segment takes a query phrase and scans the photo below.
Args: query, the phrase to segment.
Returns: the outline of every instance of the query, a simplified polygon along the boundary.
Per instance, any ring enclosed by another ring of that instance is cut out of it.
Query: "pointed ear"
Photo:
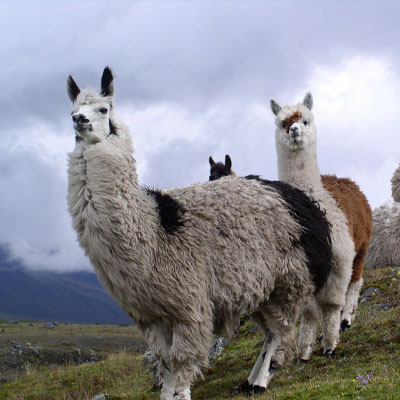
[[[215,163],[212,157],[210,155],[209,160],[210,167],[211,165],[212,167]]]
[[[231,169],[232,165],[231,159],[229,155],[227,154],[225,157],[225,167],[228,167],[226,168]]]
[[[101,82],[101,89],[100,93],[101,95],[106,97],[113,96],[114,91],[113,78],[112,72],[110,68],[107,65],[104,70],[102,75]]]
[[[281,109],[281,106],[273,99],[271,99],[270,102],[271,109],[275,116],[277,116],[277,115]]]
[[[67,79],[67,89],[68,95],[71,101],[74,102],[75,102],[76,99],[80,92],[80,90],[73,78],[69,75]]]
[[[313,104],[313,100],[312,96],[310,92],[308,92],[305,97],[303,101],[303,105],[305,105],[310,111],[312,108]]]

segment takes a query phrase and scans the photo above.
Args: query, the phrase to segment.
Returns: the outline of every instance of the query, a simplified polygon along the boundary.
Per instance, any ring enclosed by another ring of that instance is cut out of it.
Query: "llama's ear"
[[[69,75],[67,79],[67,89],[68,95],[71,101],[74,102],[75,102],[76,99],[80,92],[80,90],[73,78]]]
[[[102,96],[109,97],[113,96],[114,91],[113,78],[112,72],[110,68],[107,65],[104,70],[102,75],[101,82],[101,91],[100,93]]]
[[[273,99],[271,99],[270,102],[271,109],[275,116],[277,116],[277,115],[281,109],[281,107],[278,103],[278,102]]]
[[[209,162],[210,166],[213,166],[215,163],[211,155],[209,158]]]
[[[227,154],[225,157],[225,167],[228,167],[226,168],[231,169],[232,165],[231,159],[229,155]]]
[[[308,92],[305,96],[304,100],[303,101],[303,105],[305,105],[310,111],[312,108],[313,104],[313,100],[312,96],[310,92]]]

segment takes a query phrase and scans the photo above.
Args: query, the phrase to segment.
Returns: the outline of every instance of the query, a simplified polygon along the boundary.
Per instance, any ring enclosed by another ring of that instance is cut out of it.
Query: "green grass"
[[[276,373],[269,386],[266,393],[257,397],[259,399],[279,400],[344,399],[399,400],[400,394],[400,276],[393,274],[392,268],[373,271],[366,271],[364,275],[365,284],[363,290],[370,286],[380,287],[381,292],[359,306],[357,319],[350,330],[341,334],[341,340],[337,348],[335,359],[326,359],[321,356],[321,346],[317,347],[311,361],[286,367]],[[140,354],[119,353],[102,362],[77,366],[69,366],[46,368],[29,368],[24,376],[0,387],[0,399],[41,399],[89,399],[100,393],[104,393],[107,399],[133,399],[154,400],[159,398],[159,392],[152,392],[153,383],[151,373],[142,367]],[[231,399],[229,392],[232,387],[245,380],[261,348],[261,336],[251,323],[247,323],[234,338],[218,359],[213,361],[202,380],[198,380],[193,386],[192,395],[193,400],[208,399]],[[365,379],[368,373],[371,377],[364,385],[358,377],[362,375]],[[385,311],[381,306],[386,303],[390,303],[392,307]],[[244,400],[244,396],[237,396],[236,400]]]

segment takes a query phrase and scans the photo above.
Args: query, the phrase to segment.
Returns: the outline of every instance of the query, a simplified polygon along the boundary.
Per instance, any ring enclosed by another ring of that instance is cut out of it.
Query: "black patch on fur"
[[[225,164],[221,162],[217,162],[219,163],[214,163],[210,168],[210,172],[209,181],[219,180],[218,179],[224,176],[230,176],[231,174],[231,168],[225,166]]]
[[[184,226],[184,222],[181,217],[185,214],[186,210],[174,199],[170,195],[161,193],[161,191],[149,188],[145,188],[147,194],[153,197],[157,204],[160,220],[161,226],[169,233],[173,233],[177,231],[180,227]]]
[[[285,201],[291,215],[303,228],[299,242],[294,245],[301,246],[307,257],[309,270],[316,288],[317,293],[325,284],[331,269],[332,259],[332,252],[330,230],[330,225],[326,219],[325,214],[320,208],[318,203],[312,200],[302,191],[284,182],[263,180],[259,176],[253,175],[245,176],[245,179],[249,179],[256,180],[263,185],[275,188]]]
[[[117,130],[115,126],[113,124],[110,118],[109,121],[109,134],[116,135],[117,135]]]
[[[77,135],[75,135],[75,142],[78,143],[82,141],[83,139],[83,138]]]

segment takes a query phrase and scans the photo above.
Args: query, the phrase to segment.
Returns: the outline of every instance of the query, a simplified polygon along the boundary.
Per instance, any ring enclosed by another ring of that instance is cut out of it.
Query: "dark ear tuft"
[[[312,108],[313,104],[313,100],[312,96],[310,92],[308,92],[305,97],[303,101],[303,105],[305,105],[310,111]]]
[[[275,116],[277,116],[277,115],[281,109],[281,106],[273,99],[271,99],[270,102],[271,109]]]
[[[209,158],[209,162],[210,166],[213,166],[215,163],[211,155]]]
[[[225,157],[225,166],[227,169],[231,169],[232,166],[232,162],[230,156],[227,154]]]
[[[76,99],[80,92],[80,90],[73,78],[69,75],[67,79],[67,89],[68,95],[71,101],[74,102],[75,102]]]
[[[106,97],[113,96],[114,91],[113,78],[112,72],[110,68],[107,66],[104,70],[102,75],[101,82],[101,90],[100,94]]]

